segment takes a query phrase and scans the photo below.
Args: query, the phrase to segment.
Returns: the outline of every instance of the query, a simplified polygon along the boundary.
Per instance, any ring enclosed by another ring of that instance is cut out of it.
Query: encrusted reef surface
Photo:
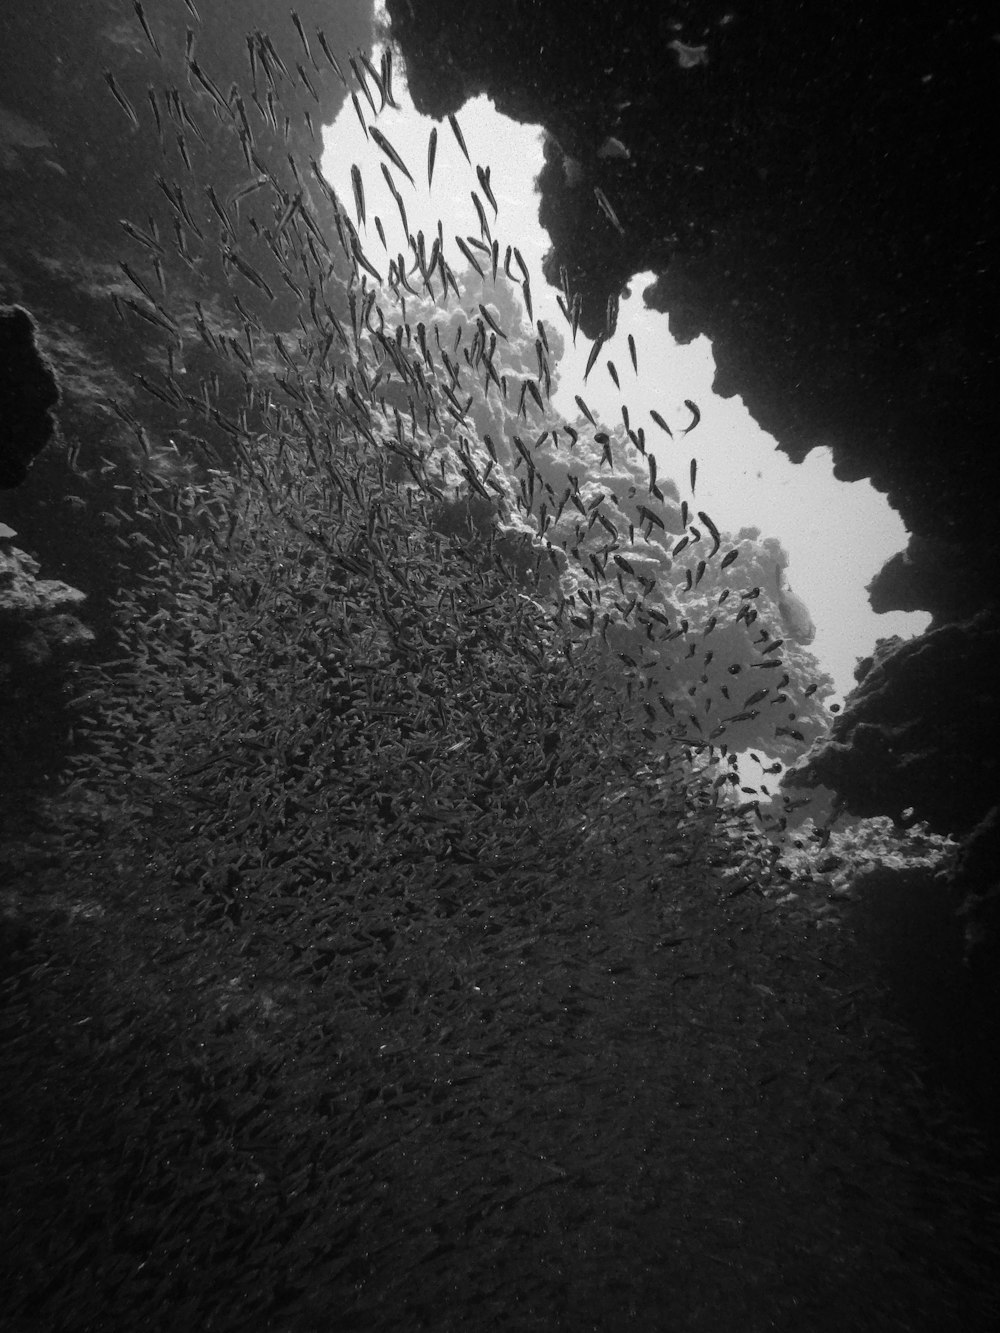
[[[838,477],[870,479],[900,512],[914,538],[878,575],[870,591],[877,610],[929,609],[939,634],[906,649],[889,650],[850,701],[817,765],[833,774],[855,813],[894,812],[913,805],[938,829],[961,832],[981,819],[996,799],[995,774],[981,753],[998,722],[995,688],[999,525],[995,522],[996,176],[984,167],[998,157],[993,109],[998,44],[985,10],[972,4],[917,7],[852,0],[823,8],[775,0],[745,8],[693,3],[607,7],[593,2],[457,7],[435,0],[388,0],[395,33],[403,45],[414,101],[437,116],[484,92],[508,115],[543,124],[549,134],[539,216],[554,240],[546,271],[553,281],[565,266],[571,287],[583,295],[583,328],[595,335],[604,322],[607,299],[639,271],[658,275],[645,299],[670,315],[672,331],[684,341],[703,333],[713,340],[719,392],[738,394],[794,460],[816,446],[832,446]],[[614,220],[601,207],[595,189],[611,204]]]

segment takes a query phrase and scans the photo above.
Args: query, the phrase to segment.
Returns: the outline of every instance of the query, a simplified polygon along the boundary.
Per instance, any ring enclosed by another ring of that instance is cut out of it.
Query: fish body
[[[365,197],[362,176],[359,168],[356,164],[352,164],[351,171],[352,186],[359,225],[366,226]]]
[[[454,114],[448,114],[448,120],[451,128],[460,148],[468,163],[471,165],[471,160],[461,128],[457,119]]]

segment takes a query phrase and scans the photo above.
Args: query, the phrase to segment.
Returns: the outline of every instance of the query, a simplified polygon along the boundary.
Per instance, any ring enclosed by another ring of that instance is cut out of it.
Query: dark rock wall
[[[544,124],[549,134],[539,214],[554,243],[545,268],[551,282],[566,268],[572,289],[583,294],[583,328],[593,336],[603,325],[607,301],[637,271],[656,273],[646,302],[669,313],[674,334],[686,341],[704,332],[713,341],[719,393],[741,395],[755,417],[794,460],[821,444],[832,448],[839,478],[869,478],[899,512],[915,537],[871,585],[875,609],[928,609],[948,632],[881,662],[847,706],[815,768],[815,779],[835,783],[854,814],[899,813],[911,805],[940,830],[968,830],[996,800],[997,775],[988,751],[998,724],[995,686],[1000,525],[996,521],[997,201],[999,39],[987,9],[977,5],[805,4],[783,0],[749,6],[620,4],[612,10],[594,0],[460,7],[437,0],[388,0],[395,34],[403,44],[413,98],[421,109],[440,116],[485,91],[507,115]],[[595,188],[607,196],[621,225],[620,232],[598,204]]]
[[[994,578],[998,528],[982,477],[994,473],[996,322],[995,226],[997,213],[997,40],[984,7],[881,4],[806,5],[778,0],[743,8],[694,3],[602,5],[591,0],[465,7],[434,0],[389,0],[394,31],[401,40],[416,105],[436,116],[457,109],[469,95],[486,91],[509,116],[541,122],[554,137],[542,177],[541,216],[554,241],[550,277],[564,264],[584,300],[583,326],[593,335],[603,323],[607,298],[635,272],[652,270],[660,276],[647,299],[670,314],[673,330],[684,341],[704,332],[714,341],[720,393],[741,393],[756,418],[796,460],[817,445],[832,445],[839,477],[871,477],[913,530],[958,544],[970,555],[965,578],[983,594]],[[595,185],[610,199],[625,231],[620,236],[595,203]],[[599,155],[610,135],[629,149],[629,158]]]
[[[59,393],[55,377],[37,348],[34,323],[28,312],[18,306],[0,307],[0,488],[14,487],[23,481],[32,460],[48,444],[54,425],[50,410],[58,403]]]

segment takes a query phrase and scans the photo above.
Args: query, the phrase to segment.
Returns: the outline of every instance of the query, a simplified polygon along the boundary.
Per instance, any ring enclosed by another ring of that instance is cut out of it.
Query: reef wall
[[[963,763],[963,738],[996,730],[997,694],[988,684],[995,666],[999,525],[995,522],[996,176],[985,165],[997,159],[996,36],[982,7],[848,3],[818,7],[776,0],[743,9],[696,2],[670,5],[563,3],[457,8],[436,0],[388,0],[393,29],[405,52],[411,91],[419,108],[439,117],[484,92],[510,117],[541,123],[549,133],[539,214],[554,243],[545,270],[552,281],[565,266],[573,289],[583,294],[583,327],[593,335],[603,323],[607,299],[641,270],[658,275],[645,300],[668,313],[676,337],[710,336],[718,366],[717,392],[741,395],[755,417],[796,461],[815,446],[831,446],[839,478],[867,478],[888,497],[914,535],[909,550],[890,561],[871,587],[876,609],[931,609],[935,628],[948,624],[954,654],[919,648],[920,688],[914,691],[909,656],[893,670],[886,661],[841,716],[830,750],[848,807],[867,814],[910,805],[941,829],[968,829],[995,801],[995,776]],[[896,765],[890,746],[873,776],[860,736],[897,726],[901,717],[919,740]],[[966,693],[963,730],[947,735],[955,699]],[[611,203],[619,228],[602,210],[595,189]]]

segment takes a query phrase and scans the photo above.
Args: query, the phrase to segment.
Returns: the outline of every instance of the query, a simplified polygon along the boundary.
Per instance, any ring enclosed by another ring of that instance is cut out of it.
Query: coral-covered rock
[[[78,607],[86,600],[86,594],[60,581],[39,579],[40,564],[25,552],[11,545],[9,537],[0,536],[0,685],[20,675],[74,655],[94,639],[94,634],[67,608]]]
[[[1000,620],[988,610],[966,622],[945,625],[910,641],[886,640],[858,667],[859,686],[850,694],[826,741],[820,742],[806,762],[789,771],[783,782],[789,786],[809,786],[819,783],[835,788],[852,814],[865,817],[885,812],[901,822],[907,810],[939,832],[968,832],[995,802],[998,782],[996,666],[1000,649]]]

